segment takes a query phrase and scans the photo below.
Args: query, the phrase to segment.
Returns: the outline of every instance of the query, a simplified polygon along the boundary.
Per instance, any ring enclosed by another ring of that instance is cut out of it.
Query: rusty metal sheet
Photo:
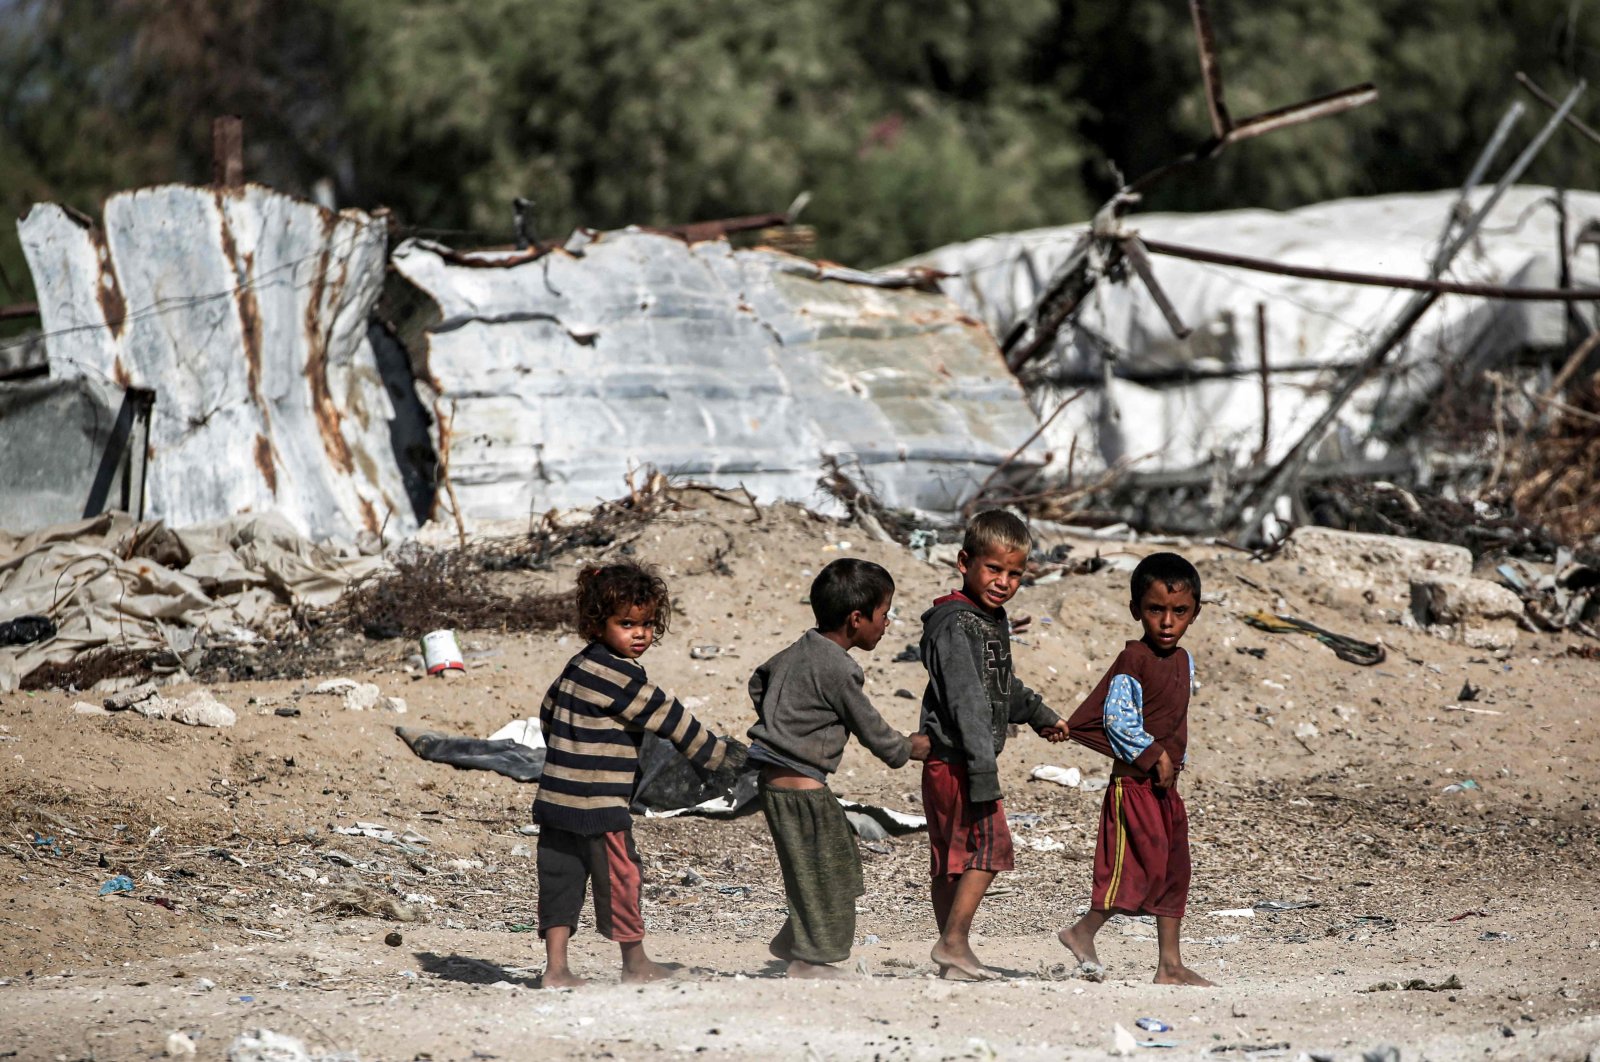
[[[387,239],[383,221],[353,209],[336,213],[258,185],[227,189],[170,185],[119,193],[106,201],[102,226],[53,204],[35,206],[17,225],[34,279],[53,377],[91,377],[157,392],[147,466],[147,514],[179,526],[245,512],[280,511],[300,532],[318,537],[385,531],[392,535],[417,526],[391,447],[392,409],[368,340],[369,314],[383,283]]]
[[[1037,426],[1037,420],[987,330],[943,295],[926,291],[926,271],[870,273],[826,267],[770,249],[736,250],[723,241],[692,243],[636,229],[585,234],[532,262],[494,254],[469,262],[437,245],[410,240],[395,250],[391,264],[411,290],[394,301],[421,305],[418,326],[396,321],[438,420],[451,425],[448,466],[464,514],[474,520],[513,518],[614,496],[630,467],[644,464],[719,484],[745,484],[762,500],[785,498],[820,504],[816,483],[824,453],[861,465],[886,503],[949,512]]]

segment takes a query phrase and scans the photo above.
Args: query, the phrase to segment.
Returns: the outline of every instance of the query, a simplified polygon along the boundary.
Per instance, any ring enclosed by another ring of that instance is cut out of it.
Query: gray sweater
[[[1012,671],[1008,622],[1003,609],[990,613],[976,607],[964,595],[952,594],[939,599],[922,617],[924,629],[919,652],[930,679],[923,697],[920,730],[930,737],[930,758],[963,764],[967,769],[970,801],[1000,800],[997,759],[1004,746],[1010,724],[1027,724],[1037,730],[1055,724],[1060,717],[1045,705],[1041,696],[1015,678]]]
[[[905,765],[910,755],[910,739],[887,725],[864,693],[864,673],[847,651],[812,628],[793,644],[757,668],[749,682],[749,691],[759,719],[747,732],[750,739],[786,758],[830,774],[837,770],[848,737],[853,733],[867,749],[893,769]]]

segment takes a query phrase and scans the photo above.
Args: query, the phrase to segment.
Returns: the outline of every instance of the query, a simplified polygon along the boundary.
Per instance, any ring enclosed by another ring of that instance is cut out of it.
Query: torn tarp
[[[88,651],[105,648],[169,653],[181,659],[193,649],[225,644],[254,643],[291,622],[291,606],[328,606],[350,581],[383,565],[382,558],[358,556],[352,546],[313,546],[276,514],[243,515],[213,524],[173,530],[158,521],[136,521],[121,512],[107,514],[18,536],[0,533],[0,616],[41,615],[55,621],[56,631],[44,640],[13,648],[0,648],[0,691],[14,690],[30,673],[47,664],[67,665]]]
[[[546,758],[546,749],[531,748],[514,739],[481,739],[448,735],[438,732],[403,726],[395,728],[396,734],[422,759],[451,765],[463,770],[489,770],[521,782],[536,782],[541,778]]]

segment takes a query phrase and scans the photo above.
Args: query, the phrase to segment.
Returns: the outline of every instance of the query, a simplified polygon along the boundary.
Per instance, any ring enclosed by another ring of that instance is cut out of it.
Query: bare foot
[[[1158,968],[1152,983],[1158,984],[1181,985],[1203,987],[1215,987],[1215,984],[1198,973],[1184,966],[1178,966],[1170,969],[1164,967]]]
[[[577,988],[585,986],[589,983],[587,979],[575,975],[569,970],[554,971],[546,970],[541,979],[541,986],[546,989]]]
[[[969,946],[959,950],[946,948],[942,941],[935,944],[930,953],[931,960],[939,966],[941,979],[963,979],[975,981],[984,981],[1000,979],[1001,974],[983,965]]]
[[[621,977],[622,983],[628,984],[653,982],[671,978],[673,974],[671,970],[652,961],[646,960],[636,964],[624,965]]]
[[[1092,935],[1085,933],[1079,924],[1058,931],[1058,938],[1078,962],[1076,975],[1091,982],[1101,982],[1104,978],[1104,968],[1098,959]]]
[[[851,976],[849,972],[829,965],[812,963],[797,959],[791,959],[785,972],[787,977],[801,979],[843,979]]]

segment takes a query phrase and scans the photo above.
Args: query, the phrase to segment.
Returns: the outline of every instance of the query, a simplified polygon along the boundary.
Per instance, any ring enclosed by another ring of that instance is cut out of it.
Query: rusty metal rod
[[[1181,157],[1150,170],[1129,184],[1123,191],[1127,194],[1137,194],[1166,176],[1212,157],[1231,144],[1286,127],[1334,115],[1372,102],[1378,98],[1378,89],[1368,82],[1323,96],[1266,112],[1235,122],[1225,136],[1208,140]]]
[[[1237,121],[1223,139],[1229,144],[1287,127],[1340,113],[1375,101],[1378,96],[1378,89],[1370,83],[1364,83],[1305,101],[1268,111]]]
[[[1137,236],[1131,235],[1119,240],[1122,252],[1151,295],[1173,334],[1179,340],[1187,338],[1193,332],[1183,321],[1164,290],[1157,280],[1141,239]]]
[[[1559,108],[1560,102],[1540,87],[1521,71],[1514,74],[1519,83],[1540,102],[1551,108]],[[1566,120],[1575,130],[1595,144],[1600,145],[1600,132],[1581,120],[1569,114]]]
[[[1252,465],[1259,465],[1265,461],[1268,454],[1270,439],[1270,373],[1268,351],[1267,308],[1265,302],[1258,302],[1256,308],[1256,325],[1258,356],[1260,373],[1261,411],[1261,441],[1257,452],[1252,461]]]
[[[0,306],[0,320],[35,318],[40,316],[39,308],[37,303],[20,303],[6,306]]]
[[[1515,288],[1498,285],[1445,281],[1381,274],[1372,274],[1296,265],[1144,238],[1144,246],[1153,253],[1254,271],[1336,283],[1404,289],[1432,293],[1436,295],[1452,294],[1519,301],[1600,301],[1600,288]]]
[[[1231,129],[1233,124],[1225,103],[1223,83],[1217,53],[1215,37],[1206,0],[1190,0],[1190,8],[1195,31],[1202,75],[1210,117],[1214,133],[1219,140],[1225,137]]]

